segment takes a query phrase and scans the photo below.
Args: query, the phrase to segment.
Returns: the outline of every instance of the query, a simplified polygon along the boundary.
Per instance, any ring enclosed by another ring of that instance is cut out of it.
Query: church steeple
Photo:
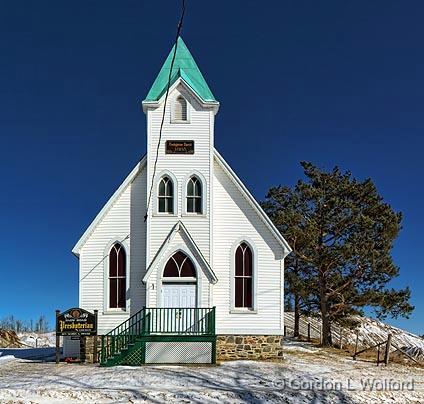
[[[178,37],[177,44],[177,49],[172,71],[171,80],[171,86],[180,78],[204,103],[218,103],[211,91],[190,52],[181,37]],[[143,103],[157,102],[166,91],[175,45],[174,45],[170,52]]]

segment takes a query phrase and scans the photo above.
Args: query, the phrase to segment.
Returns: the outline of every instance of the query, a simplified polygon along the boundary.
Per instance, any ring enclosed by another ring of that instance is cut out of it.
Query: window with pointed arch
[[[167,213],[171,214],[174,213],[174,187],[171,178],[167,176],[163,176],[159,182],[158,191],[158,213]]]
[[[253,309],[253,254],[251,249],[247,243],[241,242],[237,248],[235,254],[235,270],[234,277],[235,275],[234,283],[234,308],[242,308]]]
[[[186,203],[187,203],[186,207],[187,213],[193,213],[202,214],[202,184],[200,180],[197,176],[192,176],[188,181],[187,186],[186,199],[187,199]]]
[[[115,243],[112,247],[109,254],[109,291],[109,308],[117,308],[126,309],[126,255],[124,247],[119,243]]]
[[[177,251],[168,261],[164,269],[163,275],[164,279],[167,278],[196,278],[196,271],[194,266],[190,258],[186,254],[181,251]]]
[[[178,96],[175,100],[174,104],[173,113],[173,120],[179,122],[186,122],[188,119],[187,106],[187,102],[185,98],[181,96]]]

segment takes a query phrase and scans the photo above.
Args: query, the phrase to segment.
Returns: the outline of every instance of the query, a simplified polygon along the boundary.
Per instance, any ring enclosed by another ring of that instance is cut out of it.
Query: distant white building
[[[179,37],[164,118],[161,139],[159,138],[169,74],[174,47],[170,53],[142,105],[147,118],[147,153],[126,178],[84,233],[73,249],[80,262],[79,306],[87,310],[99,310],[98,334],[129,335],[130,341],[104,354],[103,362],[111,364],[132,362],[124,359],[133,351],[137,333],[150,336],[137,349],[145,362],[209,361],[204,357],[193,358],[193,352],[210,352],[210,347],[202,347],[201,335],[208,335],[213,351],[216,345],[209,336],[217,334],[217,358],[268,358],[281,356],[281,337],[283,333],[283,307],[284,259],[290,251],[290,247],[228,164],[214,147],[214,122],[219,106],[184,42]],[[171,341],[176,334],[181,340]],[[122,323],[121,329],[111,331]],[[104,344],[110,344],[110,337]]]

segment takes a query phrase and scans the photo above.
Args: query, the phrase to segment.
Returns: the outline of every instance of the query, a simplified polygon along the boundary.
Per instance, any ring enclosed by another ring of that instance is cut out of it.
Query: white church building
[[[104,336],[99,346],[102,365],[183,362],[213,362],[217,359],[248,358],[282,358],[284,259],[291,251],[288,244],[229,165],[214,147],[214,122],[219,110],[219,105],[184,42],[179,37],[173,68],[170,73],[175,44],[142,104],[147,121],[147,153],[122,182],[83,234],[72,250],[79,259],[79,307],[90,311],[98,310],[98,334]],[[169,92],[166,98],[169,77],[171,77]]]

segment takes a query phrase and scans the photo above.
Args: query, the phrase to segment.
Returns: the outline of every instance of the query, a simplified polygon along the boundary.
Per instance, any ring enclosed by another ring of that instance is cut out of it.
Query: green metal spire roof
[[[178,37],[177,44],[177,49],[171,77],[171,86],[180,76],[202,100],[206,102],[217,102],[198,67],[191,54],[181,37]],[[147,102],[151,102],[158,101],[162,95],[166,92],[170,69],[174,51],[175,44],[170,52],[144,101]]]

